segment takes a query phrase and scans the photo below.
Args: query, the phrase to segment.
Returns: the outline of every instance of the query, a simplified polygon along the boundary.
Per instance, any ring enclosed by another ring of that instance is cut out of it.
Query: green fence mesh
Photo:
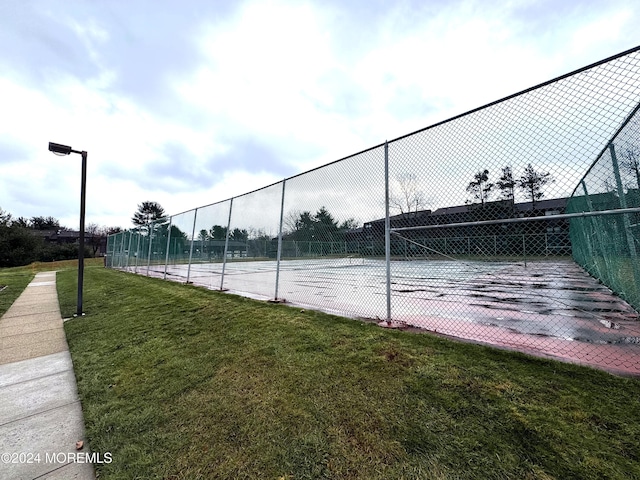
[[[586,212],[608,212],[604,214],[571,219],[570,231],[573,256],[580,265],[636,308],[640,310],[640,266],[638,260],[638,251],[640,247],[640,175],[640,113],[637,107],[619,131],[605,147],[576,188],[567,205],[567,213]],[[630,210],[629,213],[614,213],[621,210]]]

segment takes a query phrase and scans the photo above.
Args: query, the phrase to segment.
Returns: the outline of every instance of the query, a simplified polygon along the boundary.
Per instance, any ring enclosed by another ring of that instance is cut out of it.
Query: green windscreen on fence
[[[570,219],[570,237],[575,260],[592,275],[600,280],[617,294],[640,311],[640,267],[638,263],[638,251],[640,247],[640,212],[631,211],[630,213],[613,213]],[[576,188],[567,206],[567,213],[615,211],[640,207],[640,112],[636,109],[623,127],[605,148]]]

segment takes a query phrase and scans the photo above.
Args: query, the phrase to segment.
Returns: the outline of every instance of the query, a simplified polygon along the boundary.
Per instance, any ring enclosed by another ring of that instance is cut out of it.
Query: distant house
[[[477,204],[444,207],[434,211],[426,210],[390,216],[390,225],[392,229],[411,227],[399,233],[407,240],[392,235],[392,254],[397,254],[420,251],[421,244],[426,252],[431,250],[447,254],[488,255],[505,255],[520,254],[524,248],[529,254],[544,255],[569,255],[571,251],[569,236],[569,221],[560,219],[554,220],[548,217],[564,213],[569,198],[560,198],[531,202],[515,203],[511,201],[488,202],[483,205]],[[346,237],[351,249],[375,255],[384,255],[385,218],[364,223],[363,227],[347,232]],[[497,220],[540,217],[540,221],[490,223]]]
[[[45,243],[61,245],[72,244],[79,244],[79,231],[65,230],[61,229],[55,230],[43,230],[29,229],[30,233],[35,236],[43,239]],[[94,235],[85,232],[85,246],[91,250],[97,257],[106,254],[106,244],[107,240],[106,236]]]

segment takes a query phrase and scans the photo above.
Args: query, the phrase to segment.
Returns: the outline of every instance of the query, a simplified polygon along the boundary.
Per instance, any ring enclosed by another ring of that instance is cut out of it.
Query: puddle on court
[[[637,313],[631,306],[615,295],[573,262],[562,262],[532,262],[527,265],[507,265],[503,268],[457,282],[445,279],[440,283],[439,300],[448,302],[434,309],[425,305],[420,309],[429,317],[445,311],[453,313],[462,321],[507,329],[515,333],[553,337],[561,339],[593,343],[620,343],[622,338],[640,335],[640,324]],[[418,293],[419,288],[412,292],[405,289],[407,305],[414,306],[418,303],[435,303]],[[417,317],[414,311],[409,314],[414,323]]]

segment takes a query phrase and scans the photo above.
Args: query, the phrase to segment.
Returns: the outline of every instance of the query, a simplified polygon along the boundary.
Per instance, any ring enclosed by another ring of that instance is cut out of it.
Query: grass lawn
[[[96,466],[101,479],[301,479],[322,478],[347,479],[640,479],[640,381],[581,367],[420,334],[384,330],[370,324],[286,306],[270,304],[193,287],[100,268],[86,268],[85,301],[86,317],[66,321],[65,328],[74,364],[90,447],[95,452],[112,454],[113,462]],[[58,273],[58,290],[63,316],[71,316],[75,309],[75,272]]]
[[[28,271],[23,271],[12,269],[0,269],[0,316],[4,314],[20,295],[33,278],[34,275]]]
[[[69,261],[46,262],[35,262],[29,265],[20,267],[0,268],[0,316],[4,314],[31,281],[37,272],[70,269],[77,269],[78,264],[78,260],[67,260]],[[89,258],[85,260],[85,265],[90,266],[102,265],[104,260],[101,258]]]

